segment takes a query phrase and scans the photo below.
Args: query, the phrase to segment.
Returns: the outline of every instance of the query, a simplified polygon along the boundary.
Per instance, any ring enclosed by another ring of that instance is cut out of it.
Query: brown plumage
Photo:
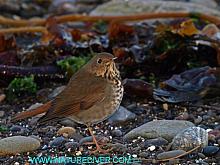
[[[47,112],[43,117],[39,119],[39,123],[43,124],[50,121],[56,121],[57,119],[68,118],[77,122],[87,125],[93,137],[90,127],[92,124],[100,122],[112,115],[118,108],[122,99],[123,95],[123,89],[119,72],[116,67],[114,61],[114,56],[108,53],[100,53],[92,59],[83,67],[77,72],[73,75],[65,89],[51,102],[51,106]],[[18,116],[14,118],[16,120],[24,118],[22,114],[18,114]],[[94,138],[94,142],[95,142],[99,151],[103,151],[98,145]],[[24,117],[30,117],[31,115],[29,114]],[[45,108],[43,111],[41,108],[41,112],[45,111]],[[36,112],[33,114],[37,114]]]

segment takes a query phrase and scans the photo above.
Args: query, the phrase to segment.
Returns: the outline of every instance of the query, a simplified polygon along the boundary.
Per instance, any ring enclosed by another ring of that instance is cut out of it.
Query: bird
[[[120,73],[116,66],[115,61],[116,57],[111,54],[106,52],[101,52],[103,53],[98,53],[86,64],[80,69],[70,78],[69,82],[64,90],[57,96],[52,100],[48,102],[41,107],[37,109],[33,110],[29,112],[22,112],[16,115],[11,121],[16,121],[27,118],[27,117],[31,117],[40,113],[46,112],[46,114],[39,119],[38,122],[40,124],[45,124],[52,121],[57,121],[64,118],[67,118],[76,122],[87,126],[90,133],[96,146],[96,150],[93,152],[98,152],[105,153],[107,150],[102,149],[99,145],[93,133],[92,128],[93,125],[101,122],[110,117],[119,107],[122,100],[123,96],[124,89],[122,83]]]

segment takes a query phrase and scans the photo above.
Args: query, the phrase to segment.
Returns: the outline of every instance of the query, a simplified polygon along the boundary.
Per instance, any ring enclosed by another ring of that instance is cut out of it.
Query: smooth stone
[[[12,125],[14,126],[10,127],[10,131],[15,132],[20,132],[22,130],[26,130],[27,132],[27,129],[21,126],[17,125]]]
[[[150,139],[145,141],[144,143],[144,147],[146,148],[153,145],[154,146],[162,146],[168,144],[168,141],[165,139],[161,137],[158,138],[152,139]]]
[[[113,151],[121,152],[125,152],[123,153],[127,152],[128,149],[126,145],[119,143],[115,142],[117,143],[111,144],[111,146]]]
[[[115,113],[111,116],[110,117],[109,119],[108,117],[108,122],[111,124],[117,124],[122,123],[133,120],[134,118],[135,120],[136,115],[133,113],[129,111],[125,108],[121,106],[120,105],[119,109],[117,109]]]
[[[42,133],[47,133],[51,131],[52,131],[52,132],[56,130],[56,127],[52,126],[45,126],[47,127],[39,128],[38,131]]]
[[[112,134],[112,136],[117,137],[119,137],[123,135],[122,131],[117,129],[116,129],[111,132]]]
[[[0,118],[3,117],[4,117],[5,113],[4,111],[0,111]]]
[[[140,153],[139,152],[139,157],[145,158],[149,158],[149,153],[145,151],[144,151]]]
[[[198,153],[198,156],[203,159],[207,158],[206,157],[203,153]]]
[[[61,128],[57,131],[58,136],[59,135],[63,135],[63,136],[67,135],[67,137],[69,137],[73,136],[76,132],[75,128],[71,127],[63,127]]]
[[[65,119],[59,122],[61,125],[62,125],[70,127],[76,127],[77,125],[77,123],[69,119]]]
[[[42,103],[36,103],[32,105],[25,111],[29,111],[37,108],[43,105]]]
[[[49,143],[49,146],[54,147],[59,147],[65,143],[66,141],[66,139],[65,138],[61,136],[62,137],[58,137],[53,140]]]
[[[56,88],[51,92],[53,93],[49,94],[48,98],[53,99],[54,98],[64,90],[66,86],[61,86]]]
[[[161,160],[162,159],[167,159],[175,157],[183,154],[186,153],[184,150],[171,150],[173,151],[164,152],[157,155],[157,159]]]
[[[172,142],[171,148],[174,150],[181,150],[188,151],[193,149],[199,146],[201,146],[197,149],[200,149],[207,146],[208,144],[208,134],[206,130],[202,128],[198,127],[191,127],[184,130],[175,136]]]
[[[76,133],[72,135],[71,138],[78,142],[85,137],[81,135],[82,134]]]
[[[147,139],[151,139],[155,138],[162,137],[170,142],[178,133],[187,128],[190,127],[194,126],[194,124],[188,121],[180,120],[155,120],[142,125],[141,126],[134,129],[127,133],[124,137],[125,140],[130,140],[138,137],[139,136],[140,136]]]
[[[190,3],[184,2],[155,0],[154,1],[150,0],[131,0],[127,1],[123,0],[112,0],[107,3],[100,5],[91,12],[90,15],[124,15],[140,13],[147,13],[168,12],[174,12],[176,11],[181,12],[185,11],[192,12],[204,13],[212,15],[220,16],[220,12],[216,9],[212,8],[209,8],[208,5],[204,5],[196,3]]]
[[[215,146],[208,146],[204,148],[203,147],[203,152],[202,152],[204,155],[209,157],[210,156],[214,156],[220,149],[219,147]]]
[[[11,136],[13,137],[8,137],[0,140],[0,155],[7,155],[20,153],[33,151],[39,148],[40,146],[40,142],[34,138],[23,136]]]
[[[195,119],[194,120],[195,125],[196,124],[200,124],[202,121],[203,120],[201,116],[199,116]]]
[[[80,145],[82,145],[86,143],[90,143],[93,142],[93,137],[91,136],[86,137],[82,138],[79,142]],[[102,143],[106,143],[110,140],[108,138],[100,135],[96,135],[95,138],[96,136],[96,140],[101,142]]]
[[[79,143],[77,142],[68,142],[64,144],[65,148],[67,149],[71,148],[69,149],[75,150],[79,147]]]

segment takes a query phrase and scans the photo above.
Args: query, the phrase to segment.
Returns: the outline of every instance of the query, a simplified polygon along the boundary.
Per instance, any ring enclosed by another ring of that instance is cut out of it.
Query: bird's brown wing
[[[79,112],[79,111],[86,110],[93,106],[95,104],[102,101],[103,100],[105,96],[106,84],[106,80],[103,78],[93,76],[88,73],[84,74],[78,74],[73,77],[70,81],[66,88],[57,97],[53,100],[51,109],[48,111],[49,112],[38,121],[42,123],[49,120],[54,120],[52,119],[67,117],[75,114]]]

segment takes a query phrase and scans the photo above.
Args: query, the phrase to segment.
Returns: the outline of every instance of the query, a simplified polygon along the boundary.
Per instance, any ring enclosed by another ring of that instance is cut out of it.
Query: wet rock
[[[87,136],[89,137],[85,137],[80,140],[79,143],[81,145],[88,143],[94,142],[93,141],[93,140],[92,136]],[[97,141],[99,141],[101,143],[105,143],[109,142],[109,139],[108,138],[103,136],[98,135],[96,136],[95,136]]]
[[[72,127],[76,127],[77,125],[77,123],[69,119],[65,119],[59,122],[59,123],[65,126]]]
[[[117,137],[119,137],[123,135],[122,131],[117,129],[116,129],[112,131],[112,136]]]
[[[154,120],[156,121],[152,121],[140,126],[140,127],[134,129],[129,132],[124,136],[125,140],[128,140],[133,139],[139,136],[149,139],[155,138],[162,137],[167,140],[170,141],[180,132],[189,127],[195,126],[194,125],[194,124],[188,121],[176,120]]]
[[[208,144],[208,134],[206,130],[202,128],[198,127],[191,127],[184,130],[174,137],[171,148],[174,150],[181,150],[188,151],[199,146],[200,146],[200,149],[207,146]]]
[[[123,15],[140,13],[147,12],[151,13],[158,12],[170,12],[179,11],[177,12],[185,11],[203,13],[220,16],[220,12],[219,11],[212,8],[206,7],[209,5],[201,5],[196,3],[179,2],[171,1],[153,0],[155,1],[149,0],[131,0],[127,1],[121,0],[116,0],[118,1],[112,0],[114,1],[109,1],[109,2],[99,6],[89,14],[94,15]]]
[[[65,143],[66,141],[67,140],[63,137],[58,137],[56,138],[48,144],[50,145],[48,146],[55,147],[59,147]]]
[[[125,79],[124,81],[123,79],[124,88],[126,95],[132,96],[132,97],[134,96],[146,98],[152,97],[153,93],[153,88],[152,84],[151,84],[139,79]],[[140,62],[139,59],[138,61]]]
[[[19,134],[23,134],[28,132],[30,131],[26,130],[28,129],[18,125],[14,125],[10,127],[10,131],[13,132],[15,132]]]
[[[113,150],[113,151],[120,152],[126,152],[128,149],[126,145],[119,143],[115,143],[111,145],[111,146]]]
[[[153,145],[156,146],[162,146],[168,144],[168,141],[165,139],[161,137],[158,138],[147,140],[144,142],[144,148],[148,148],[148,147]]]
[[[0,111],[0,118],[3,117],[4,117],[5,112],[4,111]]]
[[[149,153],[145,151],[144,151],[140,153],[139,152],[139,157],[145,158],[149,158]]]
[[[203,152],[202,153],[206,156],[211,157],[209,156],[214,156],[220,149],[219,147],[215,146],[208,146],[204,148],[203,147]]]
[[[172,151],[164,152],[157,155],[157,159],[161,160],[162,159],[167,159],[175,157],[179,155],[181,155],[185,153],[187,153],[183,150],[174,150]]]
[[[25,129],[21,126],[17,125],[12,125],[14,126],[10,127],[10,131],[14,132],[18,132],[22,130],[23,129]]]
[[[56,127],[52,126],[45,126],[47,127],[39,128],[38,131],[42,133],[47,133],[51,131],[52,131],[52,132],[56,130]]]
[[[49,94],[48,98],[51,99],[53,99],[64,90],[66,86],[61,86],[56,88],[55,88],[51,94]]]
[[[195,119],[194,120],[195,125],[196,124],[200,124],[202,122],[202,118],[203,117],[199,116]]]
[[[36,103],[32,105],[27,109],[27,111],[35,109],[43,105],[42,103]]]
[[[71,148],[69,149],[75,150],[79,147],[79,143],[77,142],[68,142],[64,144],[65,148],[67,149]]]
[[[22,136],[11,136],[13,137],[8,137],[0,140],[0,155],[14,154],[26,152],[33,151],[39,148],[40,146],[40,142],[34,138]]]
[[[118,110],[109,118],[108,117],[108,122],[111,124],[115,124],[124,123],[128,121],[130,121],[134,119],[135,119],[136,115],[133,113],[129,111],[125,108],[121,106],[120,106]]]
[[[82,134],[76,133],[72,135],[71,138],[78,142],[85,137],[81,135]]]
[[[203,159],[207,158],[206,157],[203,153],[198,153],[198,156]]]
[[[62,135],[66,137],[70,137],[74,135],[76,132],[76,130],[72,127],[63,127],[61,128],[57,131],[58,136],[59,135]]]

